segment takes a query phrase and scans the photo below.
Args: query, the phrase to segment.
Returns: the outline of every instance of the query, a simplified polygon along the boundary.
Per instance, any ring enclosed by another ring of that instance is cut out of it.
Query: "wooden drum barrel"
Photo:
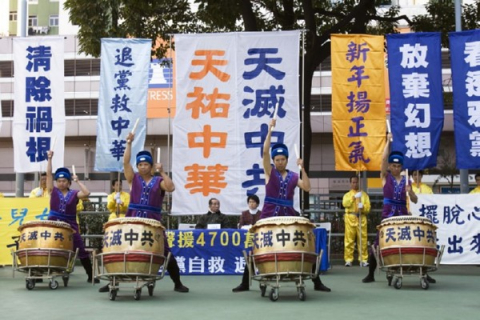
[[[273,217],[259,220],[250,230],[253,235],[253,253],[256,266],[261,274],[284,273],[312,273],[312,267],[316,260],[315,247],[315,236],[313,231],[315,227],[308,219],[300,217]]]
[[[436,238],[436,231],[437,227],[427,218],[410,216],[400,216],[384,219],[377,228],[379,231],[379,241],[380,253],[386,267],[393,266],[407,265],[434,266],[437,255]]]
[[[18,257],[22,266],[35,266],[58,267],[67,267],[70,253],[68,251],[73,251],[73,235],[74,231],[69,224],[59,221],[39,220],[37,221],[30,221],[22,224],[18,229],[20,232]]]
[[[109,221],[104,224],[103,257],[103,263],[108,274],[129,274],[156,275],[160,267],[164,262],[164,228],[160,222],[156,220],[143,218],[130,217],[126,218],[119,218]]]

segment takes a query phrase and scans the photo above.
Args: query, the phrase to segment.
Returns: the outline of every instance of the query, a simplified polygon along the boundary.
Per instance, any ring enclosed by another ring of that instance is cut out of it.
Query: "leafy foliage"
[[[442,32],[442,46],[448,49],[448,32],[452,32],[456,30],[455,21],[455,14],[454,1],[446,1],[432,0],[425,6],[428,14],[415,16],[412,20],[412,30],[416,32]],[[476,0],[473,4],[462,5],[462,15],[461,22],[463,30],[471,30],[480,28],[480,0]]]
[[[100,56],[101,38],[121,38],[130,37],[151,39],[155,42],[159,39],[169,40],[171,34],[198,31],[202,31],[197,25],[195,15],[191,12],[189,0],[94,0],[67,0],[63,7],[70,11],[70,21],[81,28],[78,33],[80,47],[80,51],[96,57]],[[152,56],[163,57],[168,50],[168,43],[152,43]]]

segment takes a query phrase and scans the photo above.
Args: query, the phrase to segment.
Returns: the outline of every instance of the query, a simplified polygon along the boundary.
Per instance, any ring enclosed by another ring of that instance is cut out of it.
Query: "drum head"
[[[315,228],[315,225],[308,220],[308,219],[303,217],[289,216],[282,216],[280,217],[273,217],[262,219],[256,222],[249,231],[249,232],[254,233],[256,229],[266,226],[277,225],[289,225],[300,224],[308,226],[312,227],[310,228]]]
[[[74,231],[68,223],[62,221],[46,220],[33,220],[35,221],[30,221],[23,223],[19,228],[18,226],[18,231],[21,231],[26,228],[41,226],[46,227],[58,228],[62,228],[70,230],[72,232]]]
[[[142,224],[147,225],[158,228],[165,229],[162,224],[158,221],[153,219],[142,218],[136,217],[128,217],[124,218],[120,218],[114,219],[109,221],[104,224],[104,229],[105,229],[111,226],[119,224]]]

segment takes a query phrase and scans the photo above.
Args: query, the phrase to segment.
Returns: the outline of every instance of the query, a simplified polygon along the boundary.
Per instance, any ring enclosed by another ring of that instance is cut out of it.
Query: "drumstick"
[[[131,133],[134,134],[137,126],[139,122],[139,118],[137,118],[135,123],[132,129]],[[128,138],[127,142],[129,143],[130,141]]]
[[[160,163],[160,154],[161,150],[159,146],[157,149],[157,163]],[[156,171],[158,172],[159,170],[157,169]]]
[[[390,120],[388,119],[386,119],[387,131],[388,133],[392,133],[391,132]],[[391,138],[390,141],[393,141],[393,138]]]
[[[298,159],[300,159],[299,154],[298,148],[296,144],[294,144],[294,148],[297,160]],[[303,169],[302,168],[301,165],[298,165],[299,170]]]
[[[277,101],[274,111],[273,119],[275,120],[277,119],[277,115],[279,104]]]
[[[277,101],[274,111],[273,119],[275,120],[277,119],[277,115],[279,104]],[[271,129],[272,132],[274,127],[274,126],[272,126]]]

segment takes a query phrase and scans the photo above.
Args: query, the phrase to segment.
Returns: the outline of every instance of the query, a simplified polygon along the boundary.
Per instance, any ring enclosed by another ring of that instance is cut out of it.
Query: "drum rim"
[[[118,218],[110,220],[104,223],[104,229],[115,225],[130,224],[140,224],[147,225],[165,230],[165,228],[161,222],[157,220],[153,219],[136,217],[124,217],[122,218]]]
[[[438,228],[430,219],[417,216],[405,215],[403,216],[396,216],[387,218],[382,220],[380,224],[377,227],[378,230],[385,226],[397,225],[402,224],[408,223],[417,224],[422,224],[427,225],[434,228],[435,230]]]
[[[42,225],[45,226],[60,228],[66,229],[72,231],[70,232],[74,232],[74,229],[67,223],[63,221],[53,220],[31,220],[33,221],[28,221],[19,226],[17,230],[20,231],[28,227],[34,227]]]
[[[314,224],[304,217],[292,216],[276,216],[274,217],[270,217],[262,219],[258,221],[250,228],[249,232],[253,232],[258,228],[266,226],[277,225],[289,225],[298,224],[305,225],[310,227],[315,228],[315,224]]]

